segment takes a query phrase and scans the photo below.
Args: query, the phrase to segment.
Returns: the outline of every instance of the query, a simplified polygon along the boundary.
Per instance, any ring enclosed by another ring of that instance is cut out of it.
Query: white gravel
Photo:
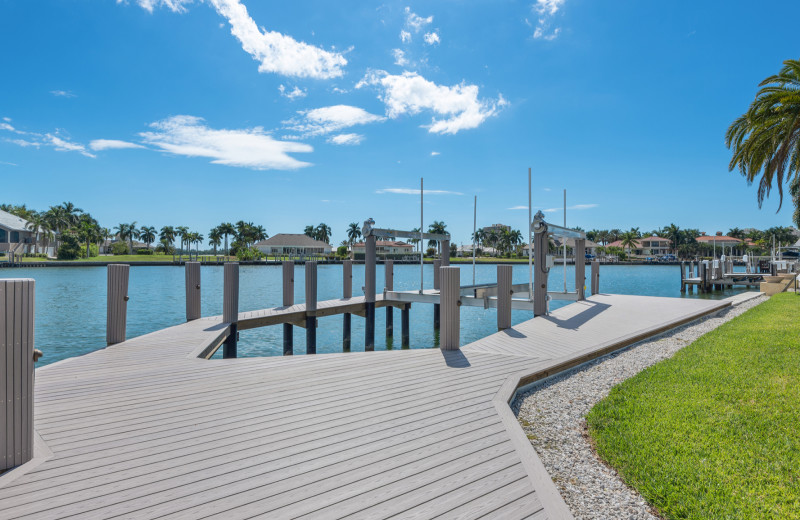
[[[672,357],[675,353],[701,336],[767,299],[761,296],[641,342],[548,380],[516,398],[512,406],[525,432],[576,519],[659,519],[655,512],[636,491],[624,484],[617,474],[596,456],[585,433],[586,428],[585,417],[593,405],[608,395],[611,388],[657,362]]]

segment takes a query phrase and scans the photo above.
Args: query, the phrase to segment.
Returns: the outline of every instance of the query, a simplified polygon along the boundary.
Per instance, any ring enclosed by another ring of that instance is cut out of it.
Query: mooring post
[[[402,308],[401,313],[401,344],[402,348],[408,348],[410,345],[410,303],[406,303]]]
[[[0,472],[27,463],[33,456],[34,426],[33,422],[34,382],[34,355],[35,283],[33,279],[1,279],[0,284],[0,380],[0,461]]]
[[[393,291],[393,260],[385,260],[384,264],[385,274],[385,291]],[[387,346],[389,345],[390,341],[393,337],[393,307],[390,305],[386,305],[386,334]]]
[[[126,337],[126,317],[127,309],[129,276],[130,266],[126,264],[116,264],[107,266],[107,345],[112,345],[125,341]]]
[[[365,238],[365,351],[374,351],[375,311],[376,283],[376,237],[371,235]]]
[[[185,267],[185,282],[186,304],[186,316],[187,322],[201,318],[201,288],[200,284],[201,280],[201,266],[199,262],[186,262]]]
[[[698,263],[698,277],[700,281],[699,288],[699,292],[704,293],[708,291],[706,286],[707,280],[706,274],[707,266],[707,261],[704,260]]]
[[[317,290],[317,261],[310,261],[305,263],[305,292],[306,314],[306,354],[316,354],[316,332]]]
[[[600,264],[598,260],[593,260],[591,263],[591,270],[590,274],[591,278],[591,294],[595,295],[599,293],[599,281],[600,273],[599,275]]]
[[[352,261],[348,259],[343,261],[343,298],[346,299],[352,298]],[[343,313],[343,352],[350,352],[351,348],[351,313]]]
[[[294,274],[295,268],[294,261],[282,261],[282,305],[286,307],[294,305]],[[289,323],[283,323],[283,355],[293,355],[293,325]]]
[[[441,262],[441,266],[450,266],[450,240],[442,240],[441,243],[441,256],[440,254]]]
[[[434,272],[433,281],[434,290],[440,291],[440,302],[441,300],[441,276],[440,269],[442,265],[442,261],[439,258],[433,261]],[[433,303],[433,323],[434,329],[438,330],[440,327],[440,303]]]
[[[224,264],[223,310],[223,322],[229,324],[229,334],[224,343],[223,350],[223,358],[237,358],[238,330],[239,281],[239,264],[235,262],[228,262]]]
[[[511,327],[512,270],[512,265],[498,265],[497,268],[497,326],[498,330],[503,330]]]
[[[458,350],[460,346],[460,267],[440,267],[441,297],[441,310],[443,325],[440,332],[440,348],[443,350]]]
[[[575,256],[575,286],[578,296],[578,300],[585,300],[585,239],[576,239],[574,252]]]
[[[681,262],[680,265],[680,277],[681,281],[680,290],[681,294],[686,292],[685,269],[686,269],[685,262]]]
[[[541,224],[541,226],[534,234],[534,306],[533,304],[534,316],[545,315],[547,312],[547,301],[548,279],[549,268],[547,266],[548,239],[546,229],[546,224]]]

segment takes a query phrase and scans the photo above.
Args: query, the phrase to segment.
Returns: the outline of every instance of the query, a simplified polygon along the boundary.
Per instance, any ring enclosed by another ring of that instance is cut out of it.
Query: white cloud
[[[204,157],[212,159],[211,163],[262,170],[272,169],[285,170],[297,169],[311,164],[291,157],[289,153],[310,153],[314,149],[308,144],[275,140],[260,127],[239,130],[213,129],[205,125],[202,118],[183,115],[168,118],[151,124],[155,131],[140,133],[144,141],[168,153],[190,157]]]
[[[409,7],[405,7],[406,19],[406,25],[413,30],[418,33],[423,27],[432,23],[433,21],[433,15],[426,18],[421,17],[411,11]]]
[[[400,33],[400,38],[402,43],[410,43],[412,39],[412,37],[411,33],[405,30],[401,30]]]
[[[5,121],[10,123],[12,121],[11,118],[7,117],[5,117],[1,118]]]
[[[282,84],[277,88],[282,96],[288,98],[289,100],[293,100],[305,97],[307,95],[307,91],[296,86],[290,91]]]
[[[395,60],[395,64],[399,66],[403,67],[409,64],[409,60],[407,59],[403,50],[395,48],[397,49],[393,49],[392,53]]]
[[[19,166],[15,163],[13,163],[4,161],[0,161],[0,164],[11,166]]]
[[[56,97],[59,97],[72,98],[77,97],[74,93],[73,93],[69,91],[61,90],[54,90],[49,92]]]
[[[564,4],[566,0],[536,0],[536,3],[531,7],[538,15],[537,25],[532,36],[536,39],[542,39],[551,41],[558,37],[561,31],[560,27],[556,27],[552,30],[549,30],[553,23],[553,18]]]
[[[79,143],[72,142],[67,138],[61,136],[59,131],[52,133],[40,133],[18,130],[8,123],[11,121],[8,117],[2,119],[7,122],[0,123],[0,130],[12,131],[17,134],[26,136],[26,139],[5,139],[5,141],[22,147],[33,147],[38,149],[43,146],[54,148],[57,151],[62,151],[67,152],[74,151],[78,152],[87,157],[95,158],[95,156],[87,150],[85,146]]]
[[[388,118],[396,118],[405,114],[417,114],[423,110],[428,110],[446,118],[440,119],[432,118],[431,124],[423,126],[431,133],[455,134],[459,131],[477,127],[507,104],[501,94],[497,100],[478,99],[479,88],[475,85],[460,84],[453,86],[441,86],[427,80],[415,72],[405,72],[401,75],[391,75],[383,71],[370,72],[356,85],[357,89],[369,84],[383,89],[380,98],[385,104]]]
[[[598,207],[598,204],[576,204],[578,205],[568,206],[566,210],[583,210]],[[549,213],[558,212],[563,212],[563,207],[559,208],[549,208],[541,211]]]
[[[440,39],[439,34],[435,32],[425,33],[424,38],[425,42],[429,45],[432,45],[440,43]]]
[[[15,128],[11,125],[7,123],[3,122],[5,123],[0,123],[0,130],[15,131]]]
[[[402,188],[385,188],[383,189],[379,189],[374,192],[377,194],[396,194],[417,195],[421,194],[419,189]],[[463,193],[451,191],[443,190],[429,190],[427,189],[423,191],[425,195],[463,195]]]
[[[48,133],[44,136],[49,144],[57,151],[75,151],[80,153],[85,156],[93,158],[96,156],[87,151],[84,145],[66,140],[56,135]]]
[[[227,19],[231,26],[231,32],[241,43],[244,50],[260,63],[259,71],[279,74],[291,77],[306,77],[325,79],[342,76],[347,61],[341,53],[332,52],[298,41],[291,37],[275,31],[263,31],[259,29],[255,22],[249,15],[245,6],[238,0],[208,0],[223,17]]]
[[[22,139],[5,139],[5,141],[23,147],[33,147],[38,148],[42,145],[40,142],[30,141]]]
[[[353,133],[349,133],[345,134],[340,134],[332,136],[327,140],[330,143],[338,145],[356,145],[360,144],[364,140],[364,136],[359,134]]]
[[[436,156],[440,155],[440,152],[436,151],[432,151],[430,155],[432,156]]]
[[[185,5],[191,4],[193,0],[136,0],[137,4],[144,9],[152,13],[155,7],[163,7],[175,12],[181,13],[186,12]],[[117,0],[117,4],[128,4],[128,0]]]
[[[138,144],[120,140],[97,139],[90,141],[89,146],[93,151],[100,151],[112,149],[128,149],[145,148]]]
[[[384,121],[385,117],[372,114],[361,108],[347,105],[336,105],[298,112],[303,117],[299,121],[295,119],[284,122],[288,129],[301,133],[306,136],[313,136],[326,134],[339,131],[348,127]]]

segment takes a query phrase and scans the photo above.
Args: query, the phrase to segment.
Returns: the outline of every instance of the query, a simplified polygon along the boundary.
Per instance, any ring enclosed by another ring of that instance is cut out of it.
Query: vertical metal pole
[[[126,341],[126,315],[127,311],[129,276],[130,266],[126,264],[107,265],[107,346]]]
[[[585,300],[585,239],[575,239],[575,247],[574,251],[575,259],[575,286],[579,301],[580,300]]]
[[[374,351],[375,308],[376,260],[376,237],[371,235],[365,239],[365,342],[365,351]]]
[[[475,285],[476,267],[476,237],[477,209],[477,197],[475,194],[474,199],[474,208],[473,231],[472,266],[472,285]]]
[[[423,294],[424,284],[424,247],[423,238],[424,229],[423,207],[424,201],[423,192],[424,194],[423,185],[423,177],[420,180],[420,251],[420,283],[419,294]]]
[[[567,286],[566,263],[566,238],[562,236],[563,244],[562,246],[563,250],[563,264],[562,262],[563,270],[563,290],[566,294],[567,290]],[[567,224],[566,215],[566,188],[563,191],[563,207],[564,205],[563,214],[563,225],[566,229]]]
[[[390,305],[386,305],[386,318],[385,323],[387,348],[389,346],[393,337],[393,307]],[[393,291],[393,260],[385,260],[384,264],[385,274],[385,287],[386,291]]]
[[[237,358],[238,330],[238,315],[239,293],[239,264],[234,262],[229,262],[224,264],[224,283],[223,306],[223,322],[229,324],[229,334],[224,343],[223,352],[223,358]]]
[[[498,330],[503,330],[511,327],[512,271],[512,266],[508,265],[497,265],[497,281],[498,285],[497,292],[497,326]]]
[[[402,331],[401,344],[402,348],[408,348],[410,344],[410,324],[409,326],[410,318],[410,303],[405,303],[401,311],[401,327]]]
[[[442,288],[441,292],[442,296],[441,301],[443,321],[444,326],[441,330],[440,341],[440,348],[443,350],[458,350],[460,346],[460,267],[440,267],[440,275]]]
[[[286,307],[294,305],[294,275],[295,267],[293,261],[284,261],[282,264],[282,279],[283,283],[282,304]],[[289,323],[283,323],[283,355],[293,355],[293,325]]]
[[[593,260],[591,263],[591,292],[593,296],[599,293],[599,274],[600,264],[598,260]]]
[[[441,260],[433,260],[433,267],[434,273],[433,280],[434,290],[438,290],[440,297],[440,302],[442,298],[440,287],[441,289],[441,274],[440,270],[441,264]],[[433,324],[435,330],[440,328],[440,303],[434,303],[433,306]]]
[[[535,259],[533,304],[534,316],[543,315],[547,314],[547,299],[548,277],[549,269],[546,264],[547,262],[547,253],[548,239],[545,227],[542,231],[534,233],[534,247]]]
[[[187,262],[185,265],[185,282],[186,304],[186,317],[187,321],[192,321],[201,317],[201,293],[200,289],[201,275],[201,266],[199,262]]]
[[[317,261],[310,261],[305,263],[305,294],[306,316],[306,354],[316,354],[316,322],[317,300]]]
[[[531,170],[529,166],[528,177],[528,193],[529,197],[528,214],[528,221],[527,228],[529,237],[528,242],[528,252],[529,274],[529,287],[528,298],[533,299],[533,243],[531,226],[532,228],[532,193]]]
[[[352,260],[345,260],[343,263],[343,298],[348,299],[352,297]],[[351,314],[346,312],[343,316],[343,352],[349,352],[351,348]]]

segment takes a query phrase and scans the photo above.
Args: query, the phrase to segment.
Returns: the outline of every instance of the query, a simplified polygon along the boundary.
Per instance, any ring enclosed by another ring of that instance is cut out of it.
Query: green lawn
[[[596,405],[587,416],[589,430],[600,456],[618,470],[628,484],[635,488],[667,518],[800,519],[800,296],[783,292],[702,337],[670,359],[657,364],[614,388],[608,397]]]

